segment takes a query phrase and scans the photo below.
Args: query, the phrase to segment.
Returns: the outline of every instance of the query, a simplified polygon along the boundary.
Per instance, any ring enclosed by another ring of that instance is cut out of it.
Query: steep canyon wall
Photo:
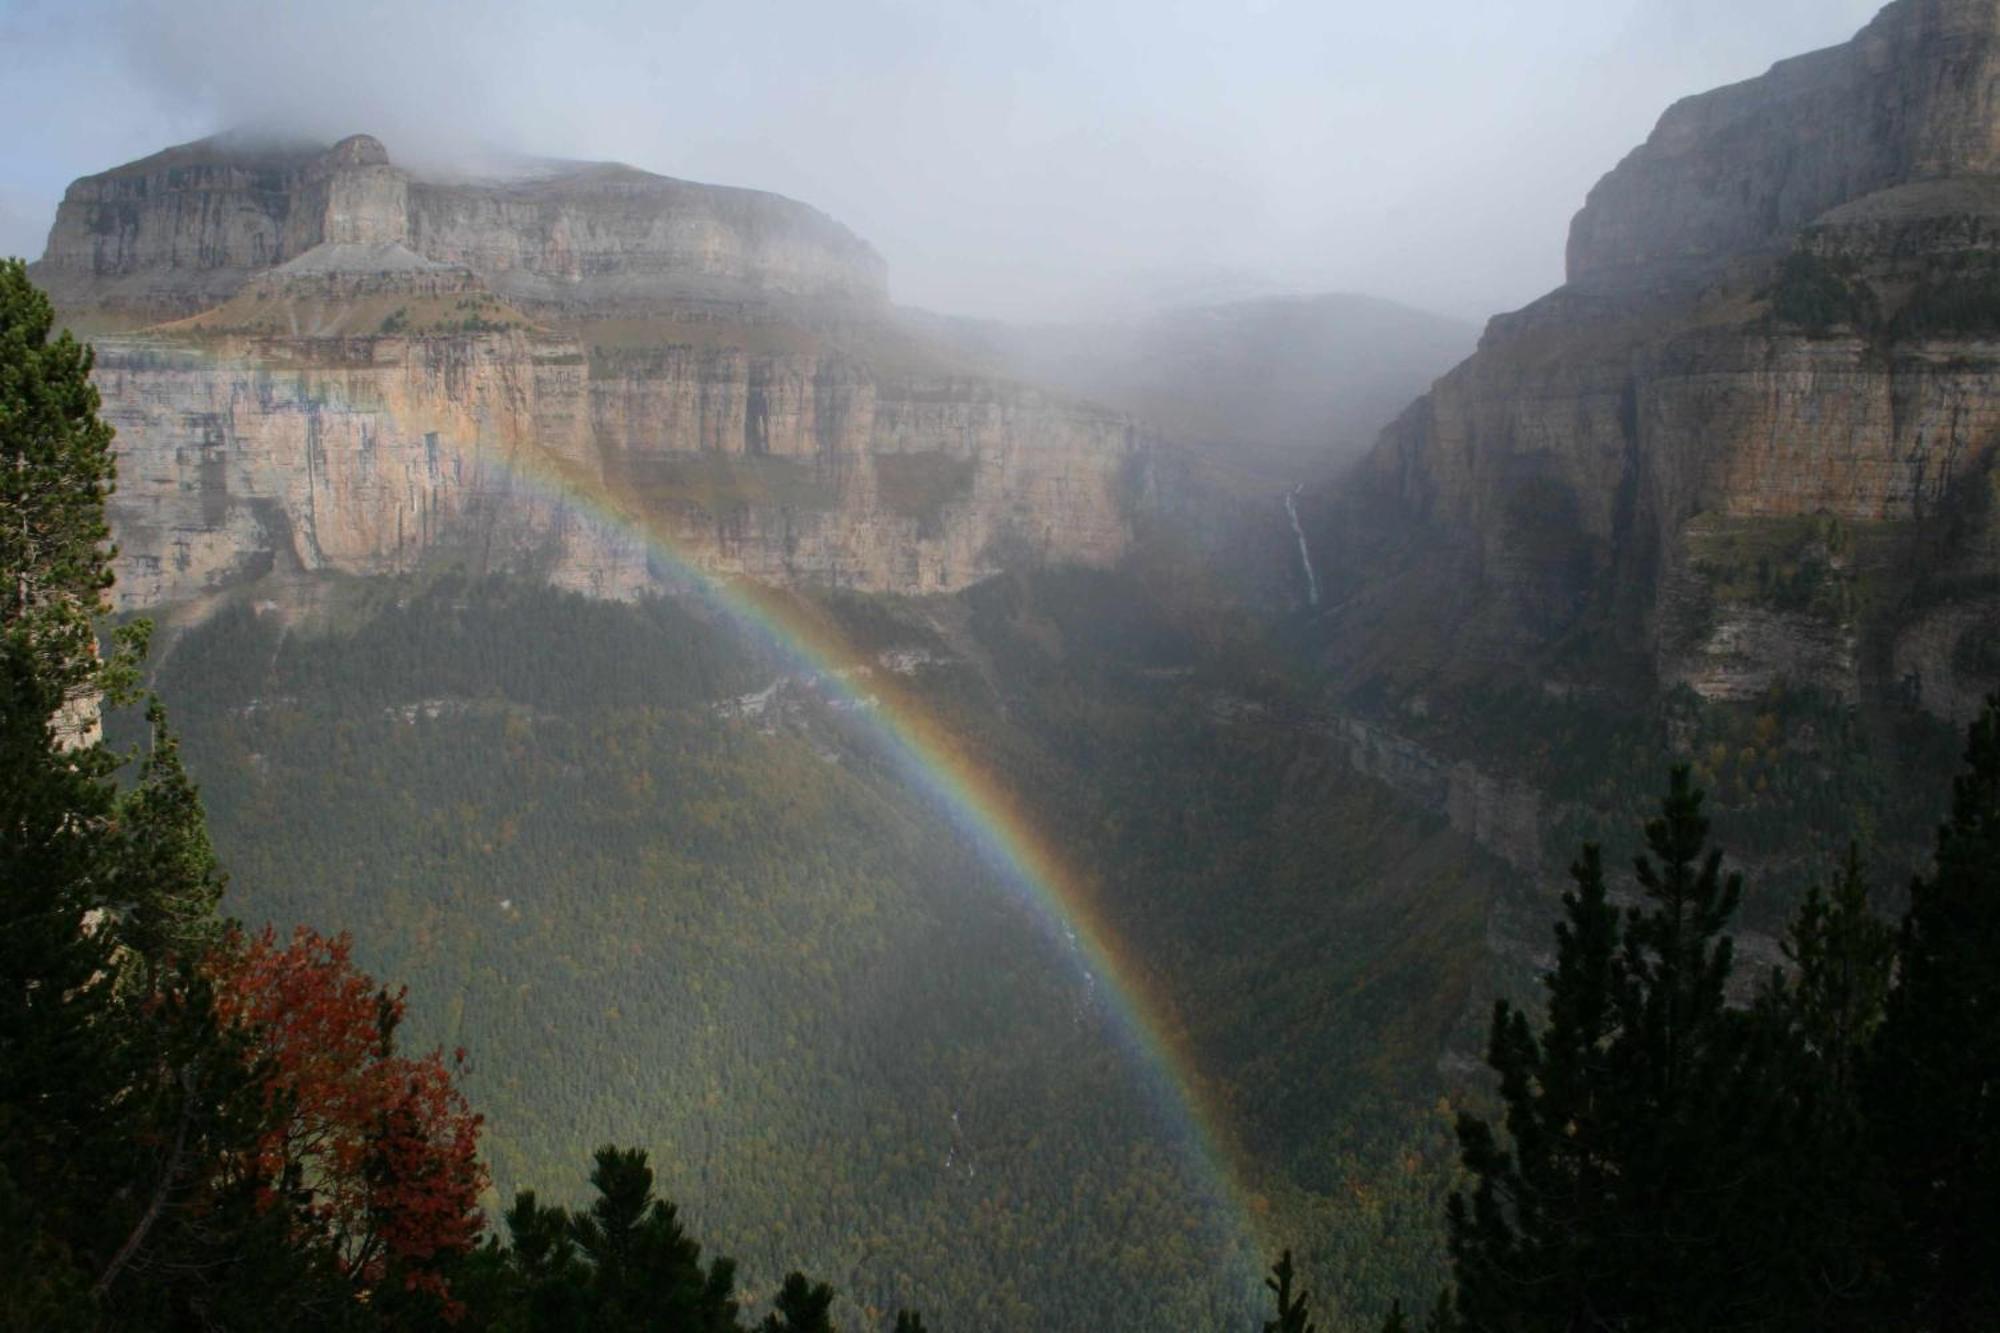
[[[1439,671],[1528,666],[1569,686],[1592,688],[1623,671],[1718,698],[1745,698],[1783,680],[1847,699],[1895,699],[1959,717],[2000,680],[2000,576],[1995,459],[2000,430],[2000,32],[2000,6],[1989,0],[1897,0],[1850,45],[1784,63],[1762,79],[1683,102],[1593,193],[1571,231],[1569,284],[1531,307],[1491,322],[1479,350],[1386,433],[1353,486],[1320,505],[1317,544],[1386,505],[1417,537],[1404,542],[1404,574],[1441,587],[1451,643],[1426,659]],[[1378,624],[1391,625],[1410,585],[1391,577],[1373,594]]]
[[[1150,442],[1125,418],[969,369],[910,333],[887,304],[884,266],[869,246],[820,213],[776,196],[675,181],[610,164],[547,164],[499,182],[428,181],[399,170],[376,140],[358,135],[328,149],[211,139],[76,182],[33,274],[99,347],[98,382],[119,437],[122,482],[112,510],[120,548],[119,598],[130,607],[177,602],[271,574],[404,572],[436,564],[527,570],[597,595],[628,596],[674,584],[689,563],[710,573],[908,593],[957,590],[1020,558],[1108,563],[1122,553]]]

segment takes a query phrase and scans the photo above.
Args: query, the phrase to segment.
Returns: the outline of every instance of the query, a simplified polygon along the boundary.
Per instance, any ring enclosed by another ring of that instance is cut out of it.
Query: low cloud
[[[1238,274],[1246,286],[1365,290],[1464,315],[1520,303],[1559,281],[1564,225],[1592,180],[1641,138],[1673,97],[1759,72],[1775,58],[1847,38],[1873,11],[1867,0],[1532,0],[1503,7],[1471,0],[1398,7],[1312,0],[1193,4],[1179,0],[857,1],[835,6],[796,0],[562,0],[358,0],[302,7],[259,0],[26,0],[0,19],[0,105],[14,125],[49,122],[49,134],[0,149],[0,233],[15,248],[44,228],[63,180],[213,129],[242,126],[331,137],[366,129],[408,164],[442,164],[503,151],[622,160],[663,173],[777,190],[825,208],[885,253],[899,300],[953,310],[1020,316],[1056,314],[1153,281],[1185,285],[1189,274]]]

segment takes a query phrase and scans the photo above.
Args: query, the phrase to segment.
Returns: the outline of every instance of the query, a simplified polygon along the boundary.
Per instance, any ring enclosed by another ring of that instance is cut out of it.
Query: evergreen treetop
[[[1919,1296],[1918,1307],[1936,1328],[1949,1330],[2000,1327],[2000,700],[1994,700],[1970,729],[1963,773],[1955,780],[1950,818],[1938,831],[1934,869],[1915,881],[1897,945],[1897,976],[1875,1044],[1866,1102],[1875,1147],[1885,1165],[1898,1209],[1887,1246],[1899,1286]]]

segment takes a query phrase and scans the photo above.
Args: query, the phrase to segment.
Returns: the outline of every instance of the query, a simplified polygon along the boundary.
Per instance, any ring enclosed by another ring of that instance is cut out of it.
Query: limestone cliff
[[[1058,405],[1025,388],[920,375],[882,377],[838,354],[771,355],[674,345],[612,358],[538,331],[511,329],[474,334],[295,338],[111,339],[100,342],[98,380],[121,443],[120,487],[113,505],[121,602],[132,607],[175,602],[273,572],[393,573],[439,564],[533,572],[597,595],[631,596],[685,579],[682,560],[714,573],[915,593],[956,589],[1023,555],[1105,563],[1122,552],[1128,529],[1120,501],[1140,451],[1130,425],[1108,414]]]
[[[823,214],[775,196],[672,181],[610,164],[545,166],[501,182],[428,181],[399,170],[378,141],[358,135],[328,149],[205,140],[78,182],[67,195],[36,273],[72,323],[95,334],[106,416],[119,428],[120,487],[111,510],[120,549],[118,596],[130,607],[177,602],[272,574],[405,572],[438,564],[525,570],[601,595],[630,596],[684,579],[689,564],[710,572],[908,593],[956,590],[1019,558],[1110,562],[1129,541],[1127,502],[1145,466],[1145,441],[1125,418],[975,372],[910,334],[887,307],[882,261]]]
[[[2000,171],[2000,130],[1992,106],[2000,59],[1992,0],[1897,0],[1848,45],[1786,60],[1760,78],[1686,99],[1664,114],[1650,140],[1596,186],[1570,230],[1569,281],[1579,287],[1625,286],[1675,276],[1699,276],[1720,261],[1747,253],[1785,249],[1796,230],[1845,201],[1915,181]]]
[[[2000,4],[1992,0],[1897,0],[1850,45],[1781,64],[1764,78],[1676,105],[1648,143],[1597,186],[1571,232],[1569,285],[1525,310],[1493,320],[1478,351],[1389,430],[1345,493],[1318,507],[1314,542],[1347,545],[1355,598],[1334,653],[1358,680],[1449,678],[1524,667],[1561,688],[1681,682],[1712,698],[1745,697],[1782,678],[1845,698],[1904,699],[1955,717],[2000,680],[2000,472],[2000,100]]]
[[[611,163],[528,163],[503,180],[424,180],[394,166],[380,141],[357,134],[328,149],[231,135],[180,146],[76,182],[67,190],[35,277],[69,315],[147,322],[196,313],[238,292],[251,278],[323,244],[401,245],[426,258],[473,272],[496,292],[516,302],[571,309],[612,304],[645,308],[704,300],[750,302],[775,296],[877,305],[886,297],[886,268],[867,244],[816,210],[776,195],[669,179]]]

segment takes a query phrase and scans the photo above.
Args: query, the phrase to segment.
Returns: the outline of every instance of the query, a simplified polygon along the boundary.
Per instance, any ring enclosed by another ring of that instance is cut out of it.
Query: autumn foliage
[[[439,1264],[474,1247],[484,1222],[476,1202],[488,1179],[476,1148],[481,1123],[454,1082],[466,1055],[398,1056],[394,1039],[405,1010],[404,991],[390,992],[353,966],[348,935],[328,937],[301,926],[284,945],[269,927],[256,935],[233,934],[212,961],[220,1022],[250,1031],[262,1071],[268,1126],[242,1168],[257,1190],[261,1207],[291,1209],[301,1242],[329,1245],[343,1272],[364,1291],[388,1282],[435,1294],[452,1307]]]

